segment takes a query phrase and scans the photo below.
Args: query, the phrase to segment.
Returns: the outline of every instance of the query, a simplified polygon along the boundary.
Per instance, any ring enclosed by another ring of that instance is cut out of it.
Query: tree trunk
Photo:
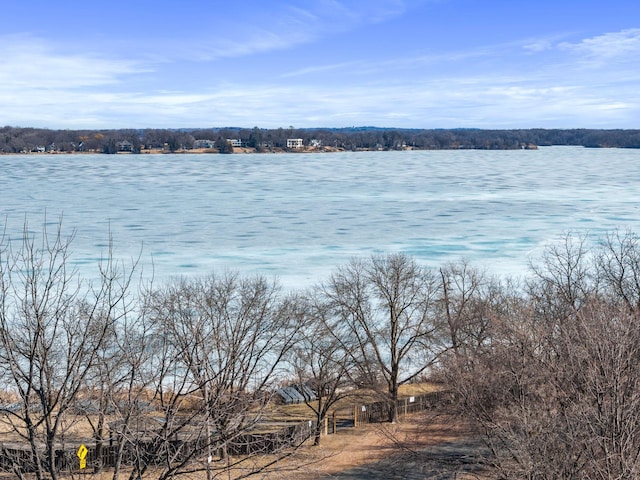
[[[313,445],[315,446],[319,446],[321,441],[321,435],[324,421],[324,417],[321,421],[318,417],[318,420],[315,427],[314,441]]]
[[[389,422],[393,424],[397,423],[399,415],[398,412],[398,385],[393,385],[390,391],[390,395],[389,416]]]
[[[104,441],[103,437],[104,433],[104,417],[101,415],[98,422],[98,426],[96,430],[95,444],[96,452],[96,458],[94,468],[94,472],[98,473],[102,471],[103,461],[102,462]]]

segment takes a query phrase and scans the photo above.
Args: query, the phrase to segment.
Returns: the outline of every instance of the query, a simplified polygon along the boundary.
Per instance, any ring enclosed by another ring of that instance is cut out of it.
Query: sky
[[[0,18],[0,125],[59,129],[260,127],[265,128],[301,128],[367,126],[408,128],[640,128],[640,3],[636,0],[264,0],[163,0],[3,0]]]

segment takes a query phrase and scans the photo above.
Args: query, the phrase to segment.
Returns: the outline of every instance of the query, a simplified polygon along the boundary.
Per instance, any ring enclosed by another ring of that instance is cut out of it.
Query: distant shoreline
[[[517,149],[513,148],[494,148],[490,149],[469,147],[450,148],[427,148],[407,147],[392,149],[384,149],[364,148],[350,149],[337,147],[313,147],[294,149],[288,149],[275,147],[267,149],[259,149],[247,147],[234,147],[232,152],[221,152],[216,149],[205,148],[179,149],[174,151],[159,149],[144,149],[139,152],[125,151],[119,151],[111,153],[107,153],[100,151],[56,151],[34,152],[0,152],[0,156],[45,156],[68,155],[193,155],[218,155],[267,154],[315,154],[348,152],[346,153],[369,152],[414,151],[502,151],[525,150],[538,150],[540,146],[531,144]],[[575,147],[595,149],[619,149],[636,150],[640,147],[570,145],[544,145],[541,147]]]
[[[114,154],[118,153],[155,154],[173,153],[178,154],[309,153],[397,151],[425,150],[429,151],[448,150],[477,150],[488,151],[511,150],[533,150],[541,146],[580,146],[590,148],[640,148],[640,130],[588,130],[584,129],[562,130],[530,129],[518,130],[446,129],[392,129],[369,127],[356,127],[340,129],[298,129],[291,127],[287,129],[233,128],[207,129],[168,129],[70,130],[54,130],[14,127],[2,127],[0,131],[0,152],[10,154],[53,154],[57,153]]]
[[[0,155],[27,156],[32,155],[36,156],[67,155],[142,155],[183,154],[187,155],[210,154],[220,155],[237,154],[277,154],[290,153],[294,154],[323,153],[356,152],[378,152],[401,151],[443,151],[466,150],[490,150],[497,151],[520,150],[515,148],[492,149],[470,148],[472,147],[458,148],[428,148],[404,147],[393,149],[359,148],[351,149],[336,147],[307,147],[295,149],[288,149],[275,147],[263,149],[259,149],[248,147],[233,147],[231,152],[220,152],[214,148],[204,148],[180,149],[173,151],[162,149],[144,149],[139,152],[125,151],[119,151],[111,153],[107,153],[100,151],[56,151],[34,152],[20,152],[16,153],[6,152],[0,152]],[[530,144],[522,147],[521,150],[537,150],[539,146]]]

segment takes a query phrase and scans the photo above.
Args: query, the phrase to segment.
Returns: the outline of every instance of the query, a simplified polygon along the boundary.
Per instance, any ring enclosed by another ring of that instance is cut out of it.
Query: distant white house
[[[303,139],[301,138],[297,138],[295,139],[287,139],[287,148],[294,149],[303,148]]]
[[[322,141],[317,139],[311,139],[310,142],[310,146],[316,148],[318,148],[322,146]]]
[[[233,147],[245,147],[246,145],[246,143],[240,139],[227,139],[227,142]]]

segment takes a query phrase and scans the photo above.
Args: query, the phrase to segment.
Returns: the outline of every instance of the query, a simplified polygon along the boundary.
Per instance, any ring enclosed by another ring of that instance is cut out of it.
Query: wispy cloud
[[[563,40],[569,36],[569,33],[561,33],[557,34],[547,35],[534,38],[529,38],[522,41],[521,46],[526,52],[534,54],[555,50],[559,44],[564,43]]]
[[[238,59],[267,52],[291,48],[312,41],[315,37],[312,32],[294,29],[282,30],[273,30],[257,28],[241,35],[210,39],[206,40],[202,46],[198,47],[189,46],[191,53],[186,55],[198,61],[213,61],[221,59]],[[175,57],[185,58],[183,46],[174,43],[163,51],[175,51]]]
[[[363,65],[363,61],[350,61],[348,62],[343,62],[331,64],[318,65],[314,65],[290,71],[284,73],[280,75],[280,78],[289,78],[306,76],[311,75],[316,75],[320,73],[324,73],[348,70],[352,71],[356,70],[359,71]]]
[[[308,76],[316,76],[323,73],[332,73],[338,71],[344,76],[351,76],[370,77],[383,73],[386,78],[389,71],[398,74],[407,71],[420,71],[419,76],[424,76],[424,72],[430,75],[442,68],[450,69],[451,65],[464,64],[468,67],[473,67],[472,60],[496,58],[508,49],[504,44],[486,47],[477,47],[462,51],[451,51],[443,53],[422,53],[410,55],[398,55],[391,58],[380,58],[373,62],[369,59],[359,59],[338,63],[310,66],[288,71],[280,75],[281,78],[288,78]]]
[[[365,23],[378,23],[401,15],[411,8],[411,6],[419,2],[408,0],[321,0],[309,7],[309,2],[305,2],[306,7],[308,12],[312,13],[314,17],[327,20],[337,25],[341,28],[350,25]]]
[[[577,53],[591,58],[603,60],[623,57],[637,60],[640,56],[640,27],[633,29],[628,29],[617,32],[607,33],[594,37],[585,39],[577,43],[564,42],[559,44],[559,48],[565,50]]]
[[[323,11],[328,11],[333,13],[332,17],[335,19],[340,18],[347,18],[358,23],[379,23],[404,14],[410,8],[411,4],[416,2],[411,2],[400,0],[356,0],[346,1],[326,0],[321,2]]]
[[[394,0],[323,0],[312,2],[297,0],[286,4],[274,3],[267,9],[236,23],[233,29],[223,28],[202,34],[201,38],[196,38],[190,35],[182,42],[174,37],[162,41],[162,51],[165,57],[182,58],[188,57],[198,61],[212,61],[229,58],[239,58],[292,48],[320,40],[325,37],[341,32],[349,31],[367,24],[378,23],[403,14],[415,0],[410,1]]]
[[[147,68],[139,63],[127,60],[108,58],[102,55],[81,54],[60,51],[43,40],[28,36],[14,35],[0,37],[0,92],[15,89],[40,89],[63,88],[67,89],[114,84],[121,81],[122,76],[147,71]]]
[[[548,39],[539,39],[526,43],[523,48],[527,51],[537,53],[546,51],[551,50],[554,46],[553,42]]]
[[[92,126],[100,122],[101,111],[108,112],[118,99],[117,91],[128,88],[128,80],[137,75],[150,72],[149,65],[127,59],[109,57],[103,54],[79,53],[36,37],[27,35],[0,36],[0,104],[2,108],[2,115],[14,124],[32,126],[62,126],[71,127]]]

